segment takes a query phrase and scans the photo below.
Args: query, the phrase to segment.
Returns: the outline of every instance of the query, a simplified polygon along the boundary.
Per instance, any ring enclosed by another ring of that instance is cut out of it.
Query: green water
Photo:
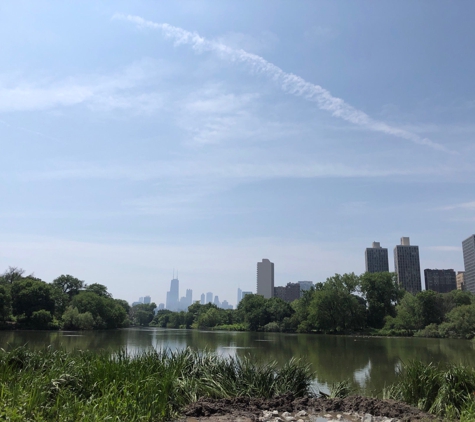
[[[315,384],[324,391],[329,384],[349,378],[354,384],[370,393],[375,393],[394,381],[395,372],[401,361],[405,362],[415,359],[426,361],[464,363],[475,367],[475,342],[464,340],[408,338],[363,338],[357,337],[296,334],[233,332],[210,332],[191,330],[171,330],[147,328],[148,329],[127,329],[112,331],[74,332],[18,331],[0,332],[0,347],[27,345],[32,348],[42,348],[49,345],[56,348],[91,350],[115,350],[126,347],[132,353],[152,347],[157,348],[181,349],[188,346],[198,350],[207,349],[223,355],[241,355],[249,354],[257,360],[275,360],[281,364],[293,357],[301,358],[311,363],[312,367],[316,372]]]

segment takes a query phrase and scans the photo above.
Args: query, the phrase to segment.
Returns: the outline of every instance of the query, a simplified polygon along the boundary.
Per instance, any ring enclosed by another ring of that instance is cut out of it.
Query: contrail
[[[362,111],[355,108],[340,98],[332,96],[330,92],[320,86],[306,81],[297,75],[285,71],[255,54],[249,53],[241,49],[234,49],[220,42],[209,40],[195,32],[191,32],[165,23],[157,23],[146,20],[138,16],[115,14],[112,18],[132,22],[141,28],[149,28],[161,30],[165,37],[174,40],[176,45],[185,44],[190,45],[195,51],[211,51],[228,60],[245,63],[255,72],[265,74],[278,84],[283,91],[316,103],[320,109],[328,111],[334,116],[373,131],[384,133],[441,151],[455,153],[444,146],[429,139],[423,138],[412,132],[389,125],[384,122],[375,120]]]

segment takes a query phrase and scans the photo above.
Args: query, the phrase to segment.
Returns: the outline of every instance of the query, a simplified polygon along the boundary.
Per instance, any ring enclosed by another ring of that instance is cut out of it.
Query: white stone
[[[272,411],[273,416],[274,415],[278,415],[279,412],[277,410],[273,410],[275,411]]]
[[[341,414],[337,414],[336,418],[339,420],[343,417],[342,416]]]
[[[304,420],[302,419],[298,419],[297,422],[304,422]]]
[[[307,412],[303,410],[300,411],[295,414],[295,418],[296,417],[306,416],[307,414]]]
[[[368,414],[365,414],[362,420],[364,422],[373,422],[373,418],[372,415]]]
[[[332,418],[332,415],[328,414],[325,414],[324,417],[327,418]]]
[[[281,416],[285,418],[286,417],[290,416],[292,415],[288,412],[283,412]]]

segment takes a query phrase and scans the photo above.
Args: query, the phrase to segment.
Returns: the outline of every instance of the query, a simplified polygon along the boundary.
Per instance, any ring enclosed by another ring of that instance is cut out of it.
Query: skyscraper
[[[238,305],[242,298],[242,291],[239,287],[237,290],[237,301],[236,306]]]
[[[397,245],[394,249],[395,270],[397,274],[397,278],[399,285],[408,291],[414,294],[421,291],[421,279],[419,255],[419,251],[418,246],[411,246],[409,237],[401,237],[401,245]]]
[[[442,270],[436,269],[424,269],[425,289],[428,290],[432,290],[436,292],[443,293],[447,293],[457,288],[456,283],[456,275],[453,269]]]
[[[206,295],[206,304],[214,302],[213,301],[213,293],[211,292],[207,292]]]
[[[268,259],[263,259],[262,262],[257,262],[257,294],[265,297],[263,298],[272,298],[274,294],[274,264]]]
[[[381,272],[389,272],[388,256],[388,252],[387,248],[381,248],[380,243],[378,242],[373,242],[371,248],[366,248],[365,253],[365,260],[366,272],[372,273]]]
[[[171,279],[170,290],[171,291],[167,292],[166,304],[166,308],[169,310],[175,311],[178,309],[179,305],[179,281],[177,278]]]
[[[150,304],[151,302],[151,297],[148,295],[143,298],[143,303],[146,304]]]
[[[300,296],[301,298],[304,294],[304,292],[310,290],[314,285],[315,284],[311,281],[298,281],[298,283],[300,286]]]
[[[457,289],[460,290],[465,290],[464,276],[465,272],[463,271],[457,271],[456,278]]]
[[[203,292],[201,295],[201,299],[200,301],[201,305],[204,305],[205,303],[205,295]]]
[[[192,304],[192,289],[187,289],[186,292],[186,300],[187,306],[191,306]]]
[[[464,284],[465,290],[475,294],[475,235],[472,235],[466,239],[462,242],[463,250],[463,254],[465,270],[464,279]]]

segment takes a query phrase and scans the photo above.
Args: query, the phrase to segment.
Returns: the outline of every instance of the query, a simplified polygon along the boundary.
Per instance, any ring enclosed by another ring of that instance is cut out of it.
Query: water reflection
[[[348,378],[354,385],[373,393],[379,393],[384,386],[394,382],[395,370],[401,362],[407,362],[414,359],[420,359],[424,361],[464,363],[475,367],[474,342],[462,340],[409,338],[373,338],[294,334],[192,331],[148,328],[108,331],[78,332],[12,331],[0,332],[0,346],[4,348],[21,346],[25,344],[34,349],[43,348],[50,345],[55,348],[90,350],[115,350],[126,347],[131,354],[151,348],[179,350],[188,346],[196,350],[207,350],[226,356],[252,356],[253,360],[261,361],[276,360],[280,366],[294,357],[302,359],[310,363],[315,371],[317,387],[325,390],[328,385]]]

